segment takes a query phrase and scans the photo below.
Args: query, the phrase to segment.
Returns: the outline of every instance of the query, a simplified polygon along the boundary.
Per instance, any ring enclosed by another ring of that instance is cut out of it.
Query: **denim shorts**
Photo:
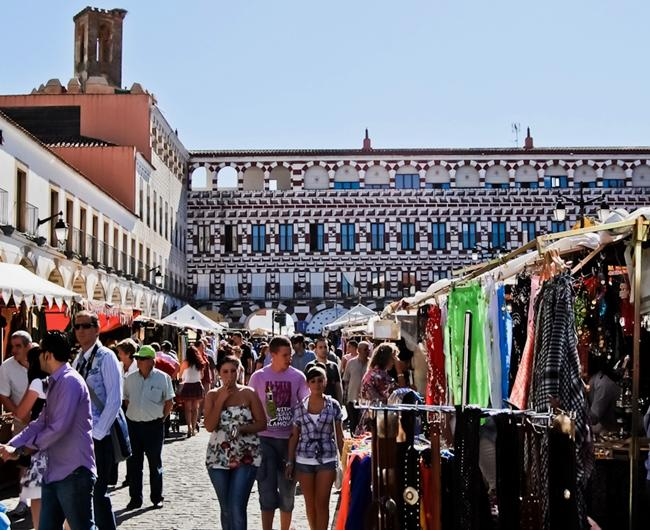
[[[315,474],[320,471],[329,470],[336,470],[337,461],[331,461],[318,464],[305,464],[296,462],[294,466],[296,472],[308,474]]]
[[[296,481],[285,479],[285,468],[288,452],[288,439],[284,439],[260,436],[260,445],[262,456],[262,461],[257,473],[257,478],[260,506],[261,511],[273,511],[278,508],[283,512],[292,512],[294,507]]]

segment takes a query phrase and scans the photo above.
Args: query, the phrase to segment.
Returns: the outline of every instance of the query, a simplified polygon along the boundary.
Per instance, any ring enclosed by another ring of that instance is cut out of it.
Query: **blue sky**
[[[124,25],[123,86],[138,82],[157,97],[159,106],[188,149],[359,148],[367,126],[375,148],[412,147],[514,147],[513,123],[520,123],[519,146],[529,125],[537,146],[601,146],[650,145],[650,119],[647,29],[650,1],[548,0],[537,2],[514,1],[362,0],[291,1],[275,0],[152,1],[148,0],[25,0],[3,2],[0,38],[0,94],[23,94],[54,77],[66,83],[73,74],[73,16],[86,6],[128,9]]]

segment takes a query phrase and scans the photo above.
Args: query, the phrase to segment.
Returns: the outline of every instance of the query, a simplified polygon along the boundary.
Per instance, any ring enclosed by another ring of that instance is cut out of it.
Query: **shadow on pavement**
[[[172,444],[173,443],[187,439],[187,434],[183,432],[177,432],[179,433],[173,432],[175,433],[171,433],[165,437],[164,441],[164,445]]]
[[[160,510],[152,505],[140,508],[136,510],[128,511],[126,509],[114,510],[116,521],[118,526],[123,522],[140,515],[146,512]]]

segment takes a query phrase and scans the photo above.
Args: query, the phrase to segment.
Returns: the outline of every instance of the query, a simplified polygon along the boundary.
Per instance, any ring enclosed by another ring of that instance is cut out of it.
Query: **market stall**
[[[76,293],[36,275],[21,265],[0,262],[0,315],[2,319],[0,329],[0,346],[2,350],[0,359],[4,359],[6,351],[6,339],[14,330],[23,329],[32,332],[46,329],[46,312],[60,315],[66,313],[73,303],[81,301],[81,297]]]
[[[577,472],[573,474],[574,488],[568,490],[576,505],[558,511],[563,502],[540,504],[545,519],[536,521],[542,526],[551,525],[553,518],[565,517],[572,508],[577,522],[584,524],[592,508],[587,506],[587,481],[591,472],[594,457],[582,378],[591,356],[601,356],[612,362],[626,363],[623,376],[629,380],[629,390],[622,387],[620,413],[623,418],[617,448],[629,461],[629,487],[619,484],[618,493],[628,491],[628,523],[633,528],[637,514],[637,489],[642,439],[637,428],[640,423],[640,388],[643,383],[640,357],[642,304],[650,295],[642,281],[642,245],[646,240],[650,210],[643,208],[618,222],[542,236],[503,257],[460,272],[456,278],[439,281],[426,291],[389,305],[382,314],[382,319],[396,319],[396,312],[409,308],[418,312],[419,339],[427,346],[429,366],[427,401],[432,407],[453,406],[457,408],[478,408],[482,415],[490,416],[506,407],[506,411],[522,411],[526,416],[558,414],[557,404],[566,410],[574,450],[569,455]],[[629,286],[630,298],[624,300],[617,295],[617,289]],[[557,480],[552,474],[541,483],[548,485]],[[566,341],[577,328],[576,342]],[[543,462],[549,458],[545,449],[539,455]],[[508,316],[519,321],[515,326],[507,321]],[[519,290],[528,281],[526,296]],[[509,333],[519,335],[506,342]]]

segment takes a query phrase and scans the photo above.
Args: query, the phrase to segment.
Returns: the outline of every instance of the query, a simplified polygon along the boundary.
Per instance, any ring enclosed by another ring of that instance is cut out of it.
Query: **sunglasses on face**
[[[93,328],[96,326],[91,323],[77,323],[73,325],[73,326],[75,330],[84,329],[88,329]]]

